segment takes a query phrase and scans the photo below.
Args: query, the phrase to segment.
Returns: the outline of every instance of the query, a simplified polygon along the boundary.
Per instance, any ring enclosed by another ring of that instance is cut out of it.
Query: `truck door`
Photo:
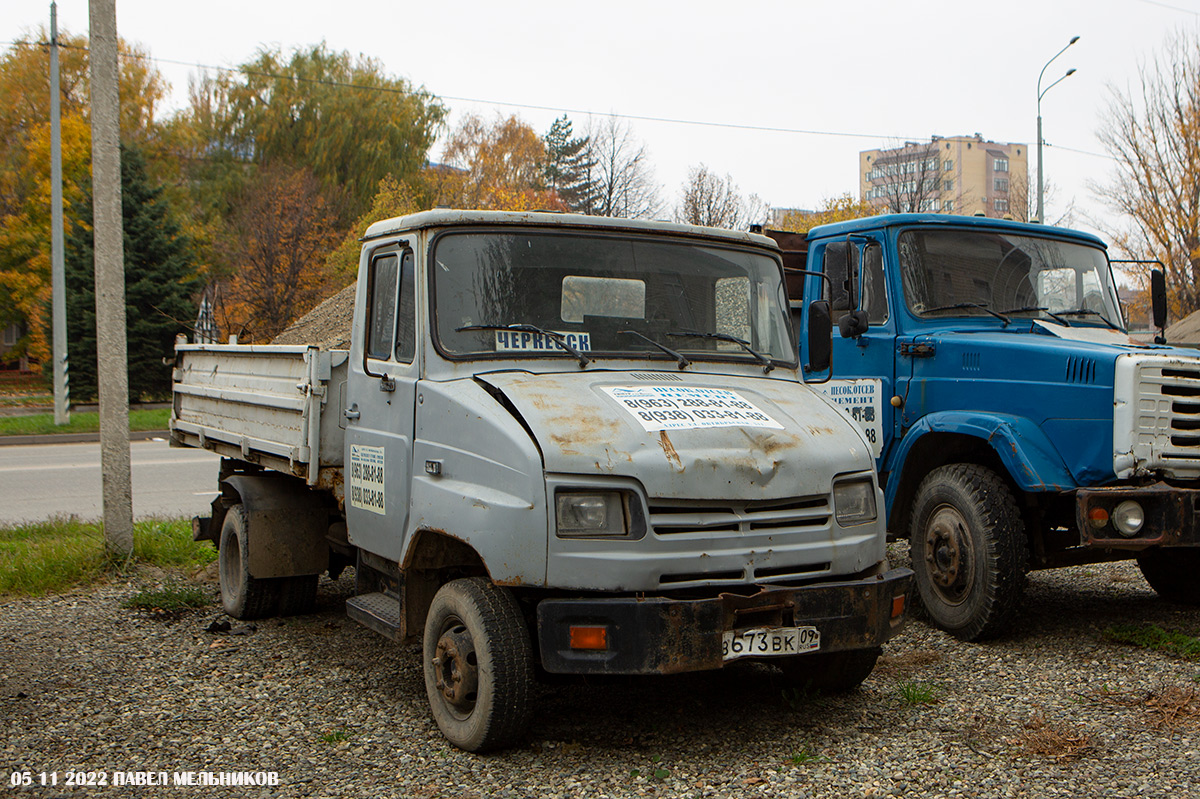
[[[347,385],[346,408],[345,505],[350,543],[391,560],[400,560],[409,510],[416,385],[419,371],[416,343],[415,261],[413,243],[407,240],[372,251],[365,275],[367,286],[359,292],[363,303],[351,350],[351,376]]]
[[[831,299],[834,327],[833,341],[832,380],[812,385],[839,404],[864,431],[879,466],[881,456],[892,438],[895,408],[889,403],[895,388],[895,322],[890,308],[882,246],[878,241],[855,241],[848,245],[859,249],[862,268],[857,306],[867,313],[869,329],[858,337],[842,338],[836,328],[838,318],[853,308],[855,298],[843,297],[835,290]],[[827,245],[823,250],[823,271],[830,275],[830,258],[845,258],[845,250]]]

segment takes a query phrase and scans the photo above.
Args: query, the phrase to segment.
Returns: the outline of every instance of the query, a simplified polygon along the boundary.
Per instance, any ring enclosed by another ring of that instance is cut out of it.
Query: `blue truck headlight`
[[[862,524],[875,520],[877,516],[874,481],[869,478],[856,478],[835,482],[833,486],[833,495],[835,514],[838,524],[844,527]]]
[[[561,492],[556,495],[556,527],[558,537],[617,536],[624,536],[628,532],[624,500],[621,492],[611,491],[597,492]]]
[[[1133,537],[1140,531],[1145,522],[1145,514],[1141,505],[1136,500],[1125,500],[1116,506],[1111,515],[1112,522],[1120,534],[1126,537]]]

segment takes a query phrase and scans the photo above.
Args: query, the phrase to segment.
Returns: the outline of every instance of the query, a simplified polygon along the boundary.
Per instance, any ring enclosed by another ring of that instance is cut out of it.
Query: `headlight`
[[[1136,536],[1144,524],[1145,516],[1143,509],[1139,503],[1133,500],[1126,500],[1117,505],[1111,516],[1112,522],[1120,534],[1126,537]]]
[[[625,505],[621,492],[564,492],[556,494],[556,524],[558,537],[622,536],[627,534]]]
[[[835,515],[839,524],[844,527],[862,524],[875,520],[877,516],[874,481],[869,478],[859,478],[834,483],[833,492]]]

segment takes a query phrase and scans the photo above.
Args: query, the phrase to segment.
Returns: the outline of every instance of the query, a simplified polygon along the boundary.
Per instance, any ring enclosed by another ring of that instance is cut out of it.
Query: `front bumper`
[[[1153,485],[1140,487],[1113,487],[1078,489],[1076,496],[1076,520],[1083,545],[1088,547],[1133,550],[1141,550],[1151,546],[1200,546],[1200,524],[1197,519],[1200,509],[1200,490],[1179,488],[1161,482]],[[1098,510],[1110,515],[1120,503],[1128,500],[1137,501],[1143,508],[1145,520],[1141,528],[1131,536],[1123,536],[1111,522],[1098,524],[1092,517]]]
[[[667,674],[717,669],[723,667],[722,646],[724,631],[753,628],[815,626],[821,633],[820,653],[878,647],[903,628],[905,602],[911,594],[912,570],[899,568],[859,580],[790,587],[763,585],[751,596],[727,593],[711,598],[691,600],[662,597],[625,597],[582,599],[548,599],[537,605],[538,639],[543,668],[550,673],[597,674]],[[607,646],[601,650],[571,648],[571,627],[605,628]]]

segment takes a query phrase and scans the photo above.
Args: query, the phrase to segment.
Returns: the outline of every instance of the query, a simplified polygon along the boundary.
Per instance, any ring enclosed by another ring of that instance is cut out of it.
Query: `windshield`
[[[905,297],[910,310],[923,317],[1002,315],[1044,319],[1056,324],[1124,327],[1106,255],[1101,248],[1056,240],[982,231],[917,230],[902,233],[898,242]]]
[[[432,269],[438,344],[449,356],[576,357],[584,365],[597,357],[632,357],[676,360],[681,368],[696,359],[796,362],[779,262],[764,253],[658,238],[508,230],[444,234],[435,241]]]

